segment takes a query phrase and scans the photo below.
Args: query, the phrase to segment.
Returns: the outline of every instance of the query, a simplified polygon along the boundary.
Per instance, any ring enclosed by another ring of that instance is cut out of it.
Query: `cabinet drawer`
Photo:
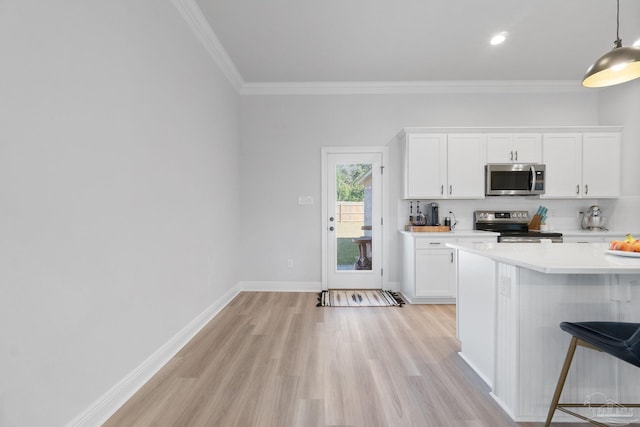
[[[447,243],[455,243],[456,240],[451,238],[446,238],[424,237],[419,237],[415,239],[415,249],[438,249],[445,248]]]

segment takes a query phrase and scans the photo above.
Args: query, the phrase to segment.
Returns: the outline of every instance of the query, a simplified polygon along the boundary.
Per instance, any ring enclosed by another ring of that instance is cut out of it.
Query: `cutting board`
[[[450,226],[418,226],[406,225],[405,227],[405,231],[416,232],[449,232],[450,230]]]

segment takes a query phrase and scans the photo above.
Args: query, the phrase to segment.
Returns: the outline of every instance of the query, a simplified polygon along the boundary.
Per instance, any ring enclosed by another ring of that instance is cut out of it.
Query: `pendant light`
[[[594,64],[590,66],[583,80],[582,85],[586,87],[602,87],[614,85],[626,82],[640,77],[640,46],[623,47],[622,42],[619,36],[619,0],[617,0],[617,23],[616,38],[613,49],[599,58]]]

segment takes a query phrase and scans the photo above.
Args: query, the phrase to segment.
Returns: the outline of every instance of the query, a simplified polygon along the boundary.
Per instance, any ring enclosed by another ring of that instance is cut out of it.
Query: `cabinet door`
[[[425,249],[423,250],[416,250],[415,265],[415,293],[416,297],[456,297],[455,280],[455,273],[454,250],[450,249]]]
[[[404,199],[443,198],[446,186],[446,134],[412,134],[407,137],[405,144],[405,176]]]
[[[578,198],[580,195],[582,172],[582,141],[581,134],[577,133],[552,133],[543,135],[542,146],[543,162],[546,166],[545,187],[545,194],[541,197],[548,198]]]
[[[542,135],[539,133],[523,133],[521,134],[514,134],[513,144],[514,158],[516,163],[542,163]]]
[[[514,161],[513,144],[513,134],[504,133],[506,134],[487,134],[487,152],[486,163],[511,163]]]
[[[541,163],[542,159],[542,135],[539,133],[518,133],[514,134],[507,133],[503,134],[487,134],[487,163]]]
[[[484,180],[484,168],[486,161],[486,136],[481,134],[448,134],[447,161],[447,178],[448,184],[446,188],[446,197],[451,198],[461,198],[466,199],[479,198],[484,198],[485,191]]]
[[[583,158],[582,181],[582,197],[589,198],[618,197],[620,193],[621,169],[621,135],[618,133],[584,133],[583,137],[582,154]]]

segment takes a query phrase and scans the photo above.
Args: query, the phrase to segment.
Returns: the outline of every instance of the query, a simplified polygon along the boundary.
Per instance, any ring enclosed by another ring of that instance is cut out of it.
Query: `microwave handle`
[[[531,165],[530,168],[531,179],[530,180],[530,191],[533,192],[536,187],[536,173],[534,165]]]

